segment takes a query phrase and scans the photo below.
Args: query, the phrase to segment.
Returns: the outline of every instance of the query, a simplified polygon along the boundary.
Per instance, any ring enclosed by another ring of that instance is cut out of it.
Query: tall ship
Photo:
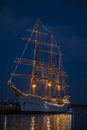
[[[39,112],[47,113],[54,112],[52,113],[66,112],[68,111],[70,103],[70,95],[69,97],[66,93],[66,90],[68,86],[66,83],[66,78],[67,76],[63,69],[62,58],[62,53],[60,48],[55,39],[54,35],[44,26],[40,20],[37,20],[35,24],[33,29],[27,29],[28,33],[30,33],[30,36],[28,37],[22,37],[22,40],[27,41],[27,42],[23,51],[20,58],[16,58],[16,66],[8,82],[8,85],[13,92],[15,94],[19,101],[20,107],[22,112],[34,112],[41,113]],[[21,90],[20,89],[22,85],[23,85],[25,92]],[[28,54],[28,56],[25,55],[26,52],[29,47]],[[25,67],[20,69],[20,74],[18,68],[22,67],[20,66],[24,66]],[[28,84],[27,86],[28,89],[25,88],[26,84]],[[27,66],[27,72],[25,69]],[[16,78],[18,79],[16,84]],[[27,57],[29,58],[25,58],[25,56]],[[30,56],[29,54],[30,52]],[[18,73],[17,71],[18,69]],[[25,79],[25,83],[24,81]]]

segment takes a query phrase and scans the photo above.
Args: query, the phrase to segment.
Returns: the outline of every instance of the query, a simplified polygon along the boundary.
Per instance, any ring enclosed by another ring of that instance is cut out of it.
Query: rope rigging
[[[58,50],[59,52],[59,47],[57,44],[56,40],[54,36],[51,32],[51,31],[48,30],[42,23],[39,19],[36,21],[36,22],[34,27],[32,31],[31,30],[30,38],[29,36],[28,40],[27,44],[26,44],[24,49],[19,59],[18,63],[17,63],[15,68],[13,72],[13,74],[15,74],[17,70],[19,63],[20,65],[21,60],[25,53],[28,47],[34,32],[38,23],[42,26],[42,28],[48,32],[49,33],[53,35],[54,42],[56,46],[58,46]],[[10,81],[13,79],[14,75],[11,75],[9,82]]]

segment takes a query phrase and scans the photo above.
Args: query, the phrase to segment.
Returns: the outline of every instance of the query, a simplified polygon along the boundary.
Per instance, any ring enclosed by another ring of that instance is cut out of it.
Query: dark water
[[[74,112],[71,114],[29,114],[31,115],[27,114],[16,114],[0,115],[0,130],[87,130],[87,114],[86,110],[82,110]]]

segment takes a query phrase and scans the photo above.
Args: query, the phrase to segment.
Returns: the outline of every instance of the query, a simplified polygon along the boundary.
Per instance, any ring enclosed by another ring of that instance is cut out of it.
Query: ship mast
[[[37,20],[35,31],[36,34],[35,43],[34,56],[34,62],[33,75],[31,76],[33,76],[31,80],[32,84],[31,82],[32,86],[32,90],[34,95],[38,94],[37,93],[36,79],[37,75],[37,66],[38,62],[37,64],[38,58],[38,30],[39,24]]]
[[[39,44],[43,44],[46,45],[47,43],[41,42],[38,40],[38,36],[41,35],[45,35],[45,36],[49,35],[45,33],[39,31],[39,23],[40,25],[39,21],[37,21],[35,30],[27,30],[29,31],[33,31],[35,34],[35,40],[33,39],[30,40],[35,43],[34,54],[34,59],[33,68],[31,82],[31,88],[33,95],[37,95],[37,87],[38,75],[38,71],[37,67],[40,66],[42,66],[42,63],[38,62],[38,51],[40,51],[39,48]],[[42,81],[43,83],[44,78],[43,76],[42,80],[38,80],[41,82]],[[49,45],[50,44],[48,44],[48,45]]]
[[[49,75],[48,88],[48,96],[51,97],[51,93],[52,83],[52,72],[53,74],[52,69],[52,62],[53,50],[53,43],[52,45],[53,39],[53,35],[51,33],[51,37],[50,41],[51,40],[50,46],[50,50],[49,54],[50,52],[49,65]]]
[[[60,81],[62,73],[61,68],[62,70],[61,66],[62,68],[62,54],[60,50],[59,52],[59,57],[58,70],[58,75],[57,84],[58,82],[57,88],[58,94],[58,98],[60,98],[61,86],[61,81]]]

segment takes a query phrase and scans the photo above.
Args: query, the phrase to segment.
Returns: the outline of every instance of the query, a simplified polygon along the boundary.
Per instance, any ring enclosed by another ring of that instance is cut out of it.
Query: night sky
[[[87,4],[86,0],[0,0],[0,101],[2,101],[8,97],[9,102],[10,101],[14,101],[15,99],[10,89],[8,88],[7,83],[10,77],[10,73],[14,71],[15,65],[13,62],[16,58],[20,56],[26,44],[22,42],[20,38],[24,35],[25,31],[26,28],[30,28],[34,26],[35,21],[39,18],[46,27],[47,27],[54,33],[57,43],[61,46],[63,54],[64,70],[67,72],[68,76],[68,84],[70,85],[69,92],[69,93],[71,97],[71,102],[75,104],[87,104]]]

